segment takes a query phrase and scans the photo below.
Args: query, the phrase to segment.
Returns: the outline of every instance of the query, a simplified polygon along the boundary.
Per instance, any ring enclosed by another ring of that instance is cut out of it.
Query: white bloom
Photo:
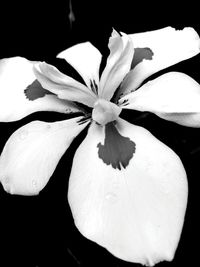
[[[89,125],[87,136],[76,151],[70,176],[68,198],[76,226],[83,235],[108,249],[114,255],[124,260],[152,266],[159,261],[172,260],[180,238],[187,202],[188,189],[185,170],[179,158],[172,150],[157,139],[144,128],[131,124],[119,117],[122,109],[130,109],[152,112],[163,118],[187,126],[200,127],[200,86],[191,78],[183,73],[171,72],[164,75],[139,87],[144,80],[155,72],[189,58],[199,53],[200,43],[197,33],[190,27],[180,31],[169,27],[156,31],[121,36],[114,30],[109,41],[110,54],[107,59],[106,67],[99,78],[99,68],[102,56],[98,50],[89,42],[78,44],[60,53],[58,57],[63,58],[77,70],[84,80],[83,84],[64,74],[54,67],[44,62],[32,62],[19,57],[0,60],[0,120],[6,122],[20,119],[33,112],[47,110],[66,113],[83,111],[79,104],[90,107],[93,112],[75,118],[53,123],[34,121],[20,128],[8,139],[0,158],[0,180],[5,190],[13,194],[33,195],[39,193],[47,183],[55,169],[58,162],[73,140],[85,127]]]

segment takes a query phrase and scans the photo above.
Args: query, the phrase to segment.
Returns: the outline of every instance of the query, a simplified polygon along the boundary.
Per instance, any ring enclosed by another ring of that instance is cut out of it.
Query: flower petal
[[[170,72],[148,82],[141,87],[137,90],[125,96],[120,99],[119,103],[123,103],[123,108],[136,110],[143,111],[148,111],[152,112],[161,117],[167,120],[173,121],[180,124],[187,126],[200,127],[200,85],[193,79],[187,75],[182,73],[176,72]]]
[[[104,150],[103,158],[99,150],[104,144],[104,149],[109,137],[105,135],[104,127],[101,127],[96,124],[92,124],[90,128],[87,136],[76,152],[73,163],[69,184],[69,191],[68,196],[69,202],[76,225],[79,230],[84,236],[108,249],[111,253],[120,258],[127,261],[151,265],[164,260],[172,260],[178,244],[183,224],[187,201],[187,182],[185,170],[178,156],[168,147],[162,143],[142,127],[135,126],[121,119],[117,121],[116,127],[118,134],[114,131],[109,134],[113,134],[114,138],[109,138],[110,144],[110,149],[109,156]],[[125,152],[124,145],[128,150],[128,158]],[[119,152],[124,152],[116,154],[111,152],[117,152],[116,146]],[[122,164],[117,162],[117,157]],[[117,140],[119,136],[119,143]]]
[[[78,111],[74,104],[60,99],[56,96],[50,92],[44,89],[36,79],[33,70],[33,66],[34,62],[28,61],[27,59],[20,57],[13,57],[0,60],[0,121],[4,122],[17,120],[22,118],[34,112],[41,111],[55,111],[64,113],[68,113],[68,110],[73,111]]]
[[[131,34],[129,35],[133,42],[134,48],[145,48],[150,49],[152,53],[152,58],[147,56],[147,59],[144,59],[138,64],[135,67],[127,76],[123,83],[122,83],[120,91],[126,94],[131,91],[135,90],[146,78],[162,69],[166,68],[179,62],[185,60],[194,56],[200,52],[200,40],[198,35],[193,28],[187,27],[182,30],[176,30],[171,27],[167,27],[162,29],[158,30],[141,33]]]
[[[39,191],[43,189],[49,180],[55,169],[60,159],[73,140],[83,129],[88,123],[78,123],[82,117],[77,117],[69,120],[52,123],[48,123],[40,121],[34,121],[20,128],[10,136],[4,148],[0,158],[0,180],[5,190],[11,194],[34,195],[39,193]]]
[[[84,42],[86,43],[81,43],[73,46],[63,51],[56,56],[59,58],[61,58],[66,60],[70,65],[74,67],[78,73],[82,76],[87,86],[93,90],[93,84],[97,86],[98,88],[99,84],[99,69],[102,56],[98,49],[95,47],[89,42]]]
[[[113,29],[112,35],[109,40],[109,44],[108,45],[110,50],[110,54],[107,60],[107,63],[105,68],[101,75],[99,92],[99,96],[107,100],[111,99],[114,93],[130,69],[132,60],[133,58],[134,50],[132,42],[129,37],[125,33],[122,37],[114,30]]]
[[[86,105],[92,107],[97,98],[97,96],[88,88],[84,85],[70,77],[60,72],[58,69],[51,65],[44,62],[33,65],[35,66],[34,67],[34,72],[37,78],[44,88],[57,95],[60,99],[64,99],[70,101],[75,101]]]

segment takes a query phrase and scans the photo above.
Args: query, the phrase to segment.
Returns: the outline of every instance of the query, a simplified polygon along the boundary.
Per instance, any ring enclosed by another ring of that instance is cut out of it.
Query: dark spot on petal
[[[33,83],[28,86],[24,91],[24,92],[26,96],[26,98],[27,98],[32,101],[37,99],[40,98],[44,97],[47,94],[54,94],[49,91],[43,88],[37,79],[33,81]]]
[[[151,49],[147,47],[145,48],[135,48],[134,51],[134,55],[131,66],[131,69],[136,68],[134,67],[145,59],[148,60],[152,60],[153,55],[154,55]]]
[[[105,164],[110,165],[112,165],[113,168],[121,170],[121,167],[126,168],[128,165],[130,160],[135,152],[136,148],[136,144],[127,137],[122,136],[118,131],[113,122],[109,123],[105,126],[105,141],[103,145],[100,143],[96,146],[99,148],[98,152],[99,158],[101,158]]]

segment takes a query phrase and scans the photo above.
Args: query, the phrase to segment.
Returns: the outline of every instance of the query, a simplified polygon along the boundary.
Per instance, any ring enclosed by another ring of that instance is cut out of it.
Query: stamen
[[[95,102],[94,107],[92,114],[92,119],[102,126],[107,124],[108,123],[116,120],[121,112],[122,109],[115,104],[104,99],[100,99]]]
[[[98,93],[98,87],[95,81],[96,80],[90,80],[90,86],[93,92],[97,95]]]

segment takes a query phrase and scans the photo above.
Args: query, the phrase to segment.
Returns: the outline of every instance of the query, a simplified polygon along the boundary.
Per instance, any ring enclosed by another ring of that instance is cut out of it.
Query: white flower
[[[157,31],[126,35],[119,35],[114,29],[109,42],[110,54],[107,59],[106,65],[99,79],[99,68],[102,56],[98,50],[89,42],[78,44],[60,53],[58,57],[63,58],[77,70],[84,80],[83,84],[64,74],[54,67],[43,62],[32,62],[20,57],[0,60],[0,120],[6,122],[20,119],[33,112],[46,110],[66,113],[83,111],[82,105],[91,107],[91,115],[84,111],[82,116],[53,123],[34,121],[20,128],[8,140],[0,157],[0,180],[5,190],[13,194],[34,195],[44,188],[55,169],[58,162],[73,140],[89,124],[87,136],[76,151],[70,176],[68,198],[76,226],[83,235],[104,247],[116,256],[124,260],[149,265],[165,260],[172,260],[180,238],[187,202],[187,182],[185,170],[179,158],[172,150],[157,139],[146,129],[129,123],[119,117],[122,109],[132,109],[142,111],[150,111],[163,118],[187,126],[200,127],[200,86],[191,78],[183,73],[169,72],[139,87],[147,77],[162,69],[199,54],[200,42],[197,34],[191,27],[180,31],[168,27]]]

